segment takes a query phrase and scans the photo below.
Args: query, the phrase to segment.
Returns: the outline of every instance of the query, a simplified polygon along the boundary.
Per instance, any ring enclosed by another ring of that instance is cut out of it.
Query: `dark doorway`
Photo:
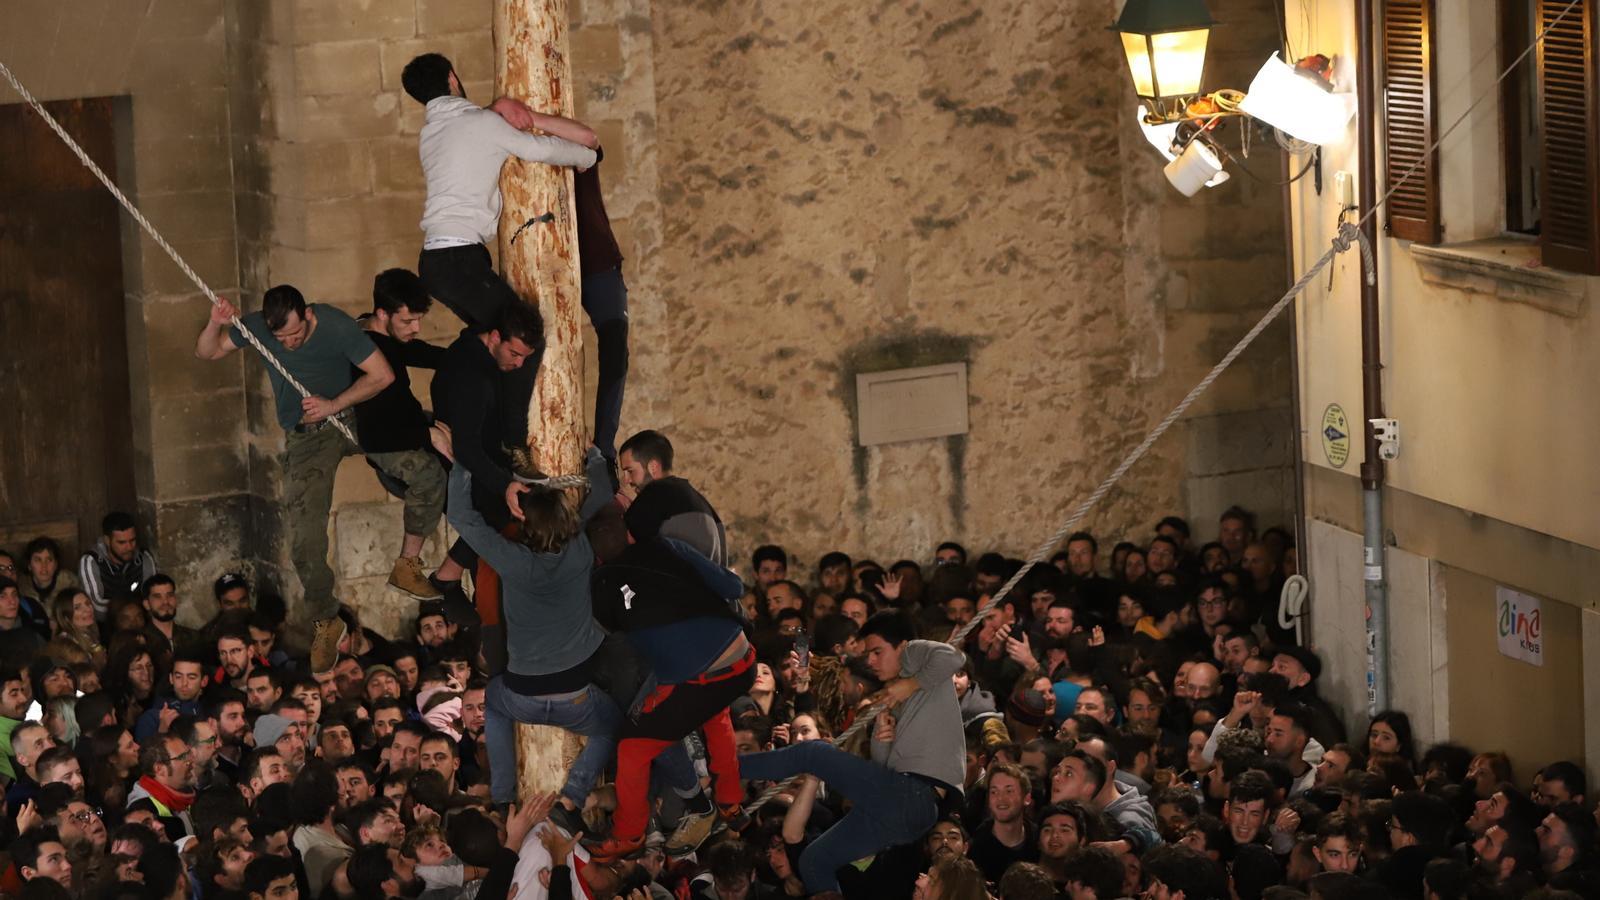
[[[60,540],[69,555],[97,540],[101,517],[112,508],[135,512],[130,402],[118,204],[29,106],[18,104],[0,106],[0,349],[0,523],[0,546],[16,551],[32,536],[45,533]],[[48,103],[46,108],[105,171],[115,173],[112,97]]]

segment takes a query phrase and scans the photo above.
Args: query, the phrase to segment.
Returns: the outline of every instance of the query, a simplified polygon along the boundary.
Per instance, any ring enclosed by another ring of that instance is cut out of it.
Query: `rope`
[[[1001,587],[967,624],[953,634],[948,643],[959,646],[990,610],[1015,587],[1032,567],[1045,561],[1046,556],[1075,528],[1089,512],[1201,394],[1214,382],[1335,256],[1354,245],[1359,246],[1367,284],[1376,283],[1375,254],[1362,228],[1412,176],[1422,164],[1537,47],[1553,29],[1584,0],[1569,0],[1568,4],[1500,74],[1398,179],[1356,223],[1342,222],[1329,249],[1291,287],[1113,471],[1046,541],[1042,542],[1015,575]],[[835,747],[844,745],[891,705],[881,699],[860,712],[853,724],[832,741]],[[788,781],[773,784],[744,809],[752,814],[787,787]]]
[[[19,81],[4,63],[0,61],[0,74],[35,111],[76,156],[80,161],[110,192],[127,212],[200,290],[214,306],[222,306],[222,301],[141,212],[43,106]],[[304,387],[240,320],[239,316],[233,314],[229,320],[242,336],[285,381],[303,398],[311,396],[310,392]],[[344,418],[335,416],[327,420],[347,438],[359,447],[359,443]]]
[[[1016,587],[1033,566],[1046,562],[1049,555],[1068,535],[1075,531],[1088,514],[1110,491],[1114,486],[1180,418],[1183,414],[1317,276],[1337,255],[1353,245],[1359,245],[1369,283],[1375,283],[1376,272],[1373,254],[1365,236],[1356,226],[1347,223],[1340,230],[1329,249],[1257,322],[1116,467],[1052,534],[1035,548],[1022,566],[977,612],[972,619],[954,633],[947,643],[960,646],[971,631],[981,624],[986,614]],[[852,725],[834,739],[834,746],[843,746],[892,704],[881,699],[859,713]],[[783,790],[787,783],[781,782],[771,786],[744,809],[752,814]]]

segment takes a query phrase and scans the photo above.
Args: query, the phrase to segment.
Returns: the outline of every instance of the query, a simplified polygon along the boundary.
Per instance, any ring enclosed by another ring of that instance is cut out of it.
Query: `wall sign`
[[[1495,619],[1498,648],[1502,655],[1538,666],[1543,664],[1541,600],[1537,597],[1521,593],[1499,585],[1496,592],[1496,610]]]
[[[1349,457],[1351,440],[1349,425],[1345,412],[1337,403],[1328,405],[1322,418],[1321,440],[1327,462],[1336,468],[1343,468]]]

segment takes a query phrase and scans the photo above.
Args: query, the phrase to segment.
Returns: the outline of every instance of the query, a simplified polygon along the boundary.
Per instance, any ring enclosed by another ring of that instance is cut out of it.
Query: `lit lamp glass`
[[[1153,101],[1171,100],[1200,94],[1209,32],[1214,23],[1203,0],[1128,0],[1113,29],[1120,34],[1137,95]]]

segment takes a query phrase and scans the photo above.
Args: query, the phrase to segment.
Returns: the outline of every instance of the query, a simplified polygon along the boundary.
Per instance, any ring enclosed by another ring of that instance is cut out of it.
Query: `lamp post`
[[[1209,34],[1214,22],[1204,0],[1128,0],[1112,30],[1119,32],[1137,94],[1151,105],[1153,112],[1166,113],[1169,109],[1181,110],[1184,100],[1200,94]]]

